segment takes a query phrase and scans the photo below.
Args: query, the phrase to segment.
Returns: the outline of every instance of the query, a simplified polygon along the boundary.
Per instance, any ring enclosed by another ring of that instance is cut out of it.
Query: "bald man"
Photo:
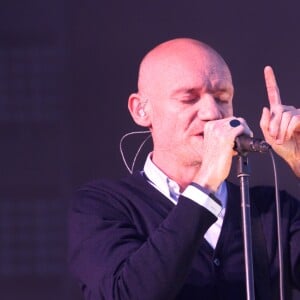
[[[101,180],[85,185],[77,192],[71,212],[70,243],[71,255],[70,259],[72,272],[79,281],[85,299],[151,300],[186,299],[246,299],[243,245],[240,211],[239,188],[226,180],[230,170],[233,156],[237,154],[233,149],[235,138],[243,133],[251,136],[252,132],[244,119],[233,116],[232,102],[234,90],[229,68],[220,55],[206,44],[192,39],[181,38],[165,42],[152,49],[143,59],[140,66],[137,92],[130,95],[128,103],[129,110],[135,122],[151,131],[154,146],[145,163],[144,169],[118,181]],[[265,139],[282,158],[290,165],[296,176],[300,177],[300,110],[293,107],[282,105],[273,70],[266,66],[265,76],[270,108],[264,108],[261,119],[261,126]],[[278,266],[276,238],[274,190],[266,187],[256,187],[251,189],[250,193],[260,230],[252,239],[261,241],[259,253],[265,253],[265,257],[255,257],[254,272],[259,276],[263,265],[267,265],[264,289],[256,281],[255,286],[257,299],[279,299],[278,284]],[[282,191],[283,244],[285,268],[285,294],[290,297],[293,288],[300,288],[300,202]]]

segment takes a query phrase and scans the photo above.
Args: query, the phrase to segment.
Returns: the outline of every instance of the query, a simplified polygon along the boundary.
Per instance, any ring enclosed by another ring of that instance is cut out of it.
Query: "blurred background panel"
[[[69,57],[67,39],[70,23],[66,10],[66,2],[57,0],[49,1],[2,1],[0,12],[0,137],[1,141],[0,156],[0,274],[1,299],[77,299],[72,294],[66,263],[67,241],[66,227],[67,195],[71,189],[70,174],[68,120],[67,113],[69,109],[68,85],[69,81],[68,64]]]
[[[199,1],[193,0],[133,1],[57,0],[6,0],[1,2],[0,17],[0,244],[0,277],[1,297],[6,300],[29,299],[82,300],[77,286],[68,271],[67,258],[68,243],[67,232],[67,212],[72,193],[80,184],[99,177],[117,178],[127,173],[119,152],[119,142],[122,135],[130,131],[139,130],[133,123],[127,111],[127,96],[135,91],[138,65],[145,52],[159,43],[170,38],[186,36],[203,40],[220,52],[231,67],[236,90],[235,99],[236,115],[245,117],[257,137],[261,135],[258,124],[262,107],[268,104],[263,79],[263,68],[267,63],[273,66],[277,75],[283,101],[299,107],[298,90],[300,72],[299,5],[291,0],[280,3],[254,1],[246,3],[239,1]],[[266,155],[253,155],[249,158],[252,168],[251,184],[273,184],[273,179],[270,158]],[[280,186],[300,198],[299,183],[280,159],[277,159]],[[131,161],[143,137],[131,137],[124,144],[125,155]],[[137,160],[137,168],[141,167],[151,146],[149,141]],[[230,179],[236,181],[235,168],[233,168]],[[293,299],[300,299],[299,293]]]

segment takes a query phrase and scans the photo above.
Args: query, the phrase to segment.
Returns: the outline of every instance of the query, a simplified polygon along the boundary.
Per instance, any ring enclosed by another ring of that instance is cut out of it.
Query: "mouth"
[[[199,141],[203,141],[204,137],[204,133],[202,132],[200,133],[198,133],[193,136]]]

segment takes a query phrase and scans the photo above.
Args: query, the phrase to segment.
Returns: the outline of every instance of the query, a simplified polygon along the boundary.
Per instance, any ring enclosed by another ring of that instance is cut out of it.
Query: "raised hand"
[[[279,90],[273,70],[270,66],[264,68],[264,73],[266,86],[270,108],[264,107],[260,122],[260,125],[266,140],[272,147],[274,151],[286,161],[291,167],[297,176],[300,177],[300,109],[298,109],[293,106],[287,106],[282,104]]]

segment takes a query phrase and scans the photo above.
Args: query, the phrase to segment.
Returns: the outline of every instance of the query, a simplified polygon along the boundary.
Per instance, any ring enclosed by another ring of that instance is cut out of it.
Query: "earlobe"
[[[149,116],[147,112],[146,106],[147,104],[147,100],[142,99],[138,93],[134,93],[129,96],[128,103],[128,108],[133,119],[134,119],[135,123],[141,126],[146,127],[150,127],[151,124]]]

